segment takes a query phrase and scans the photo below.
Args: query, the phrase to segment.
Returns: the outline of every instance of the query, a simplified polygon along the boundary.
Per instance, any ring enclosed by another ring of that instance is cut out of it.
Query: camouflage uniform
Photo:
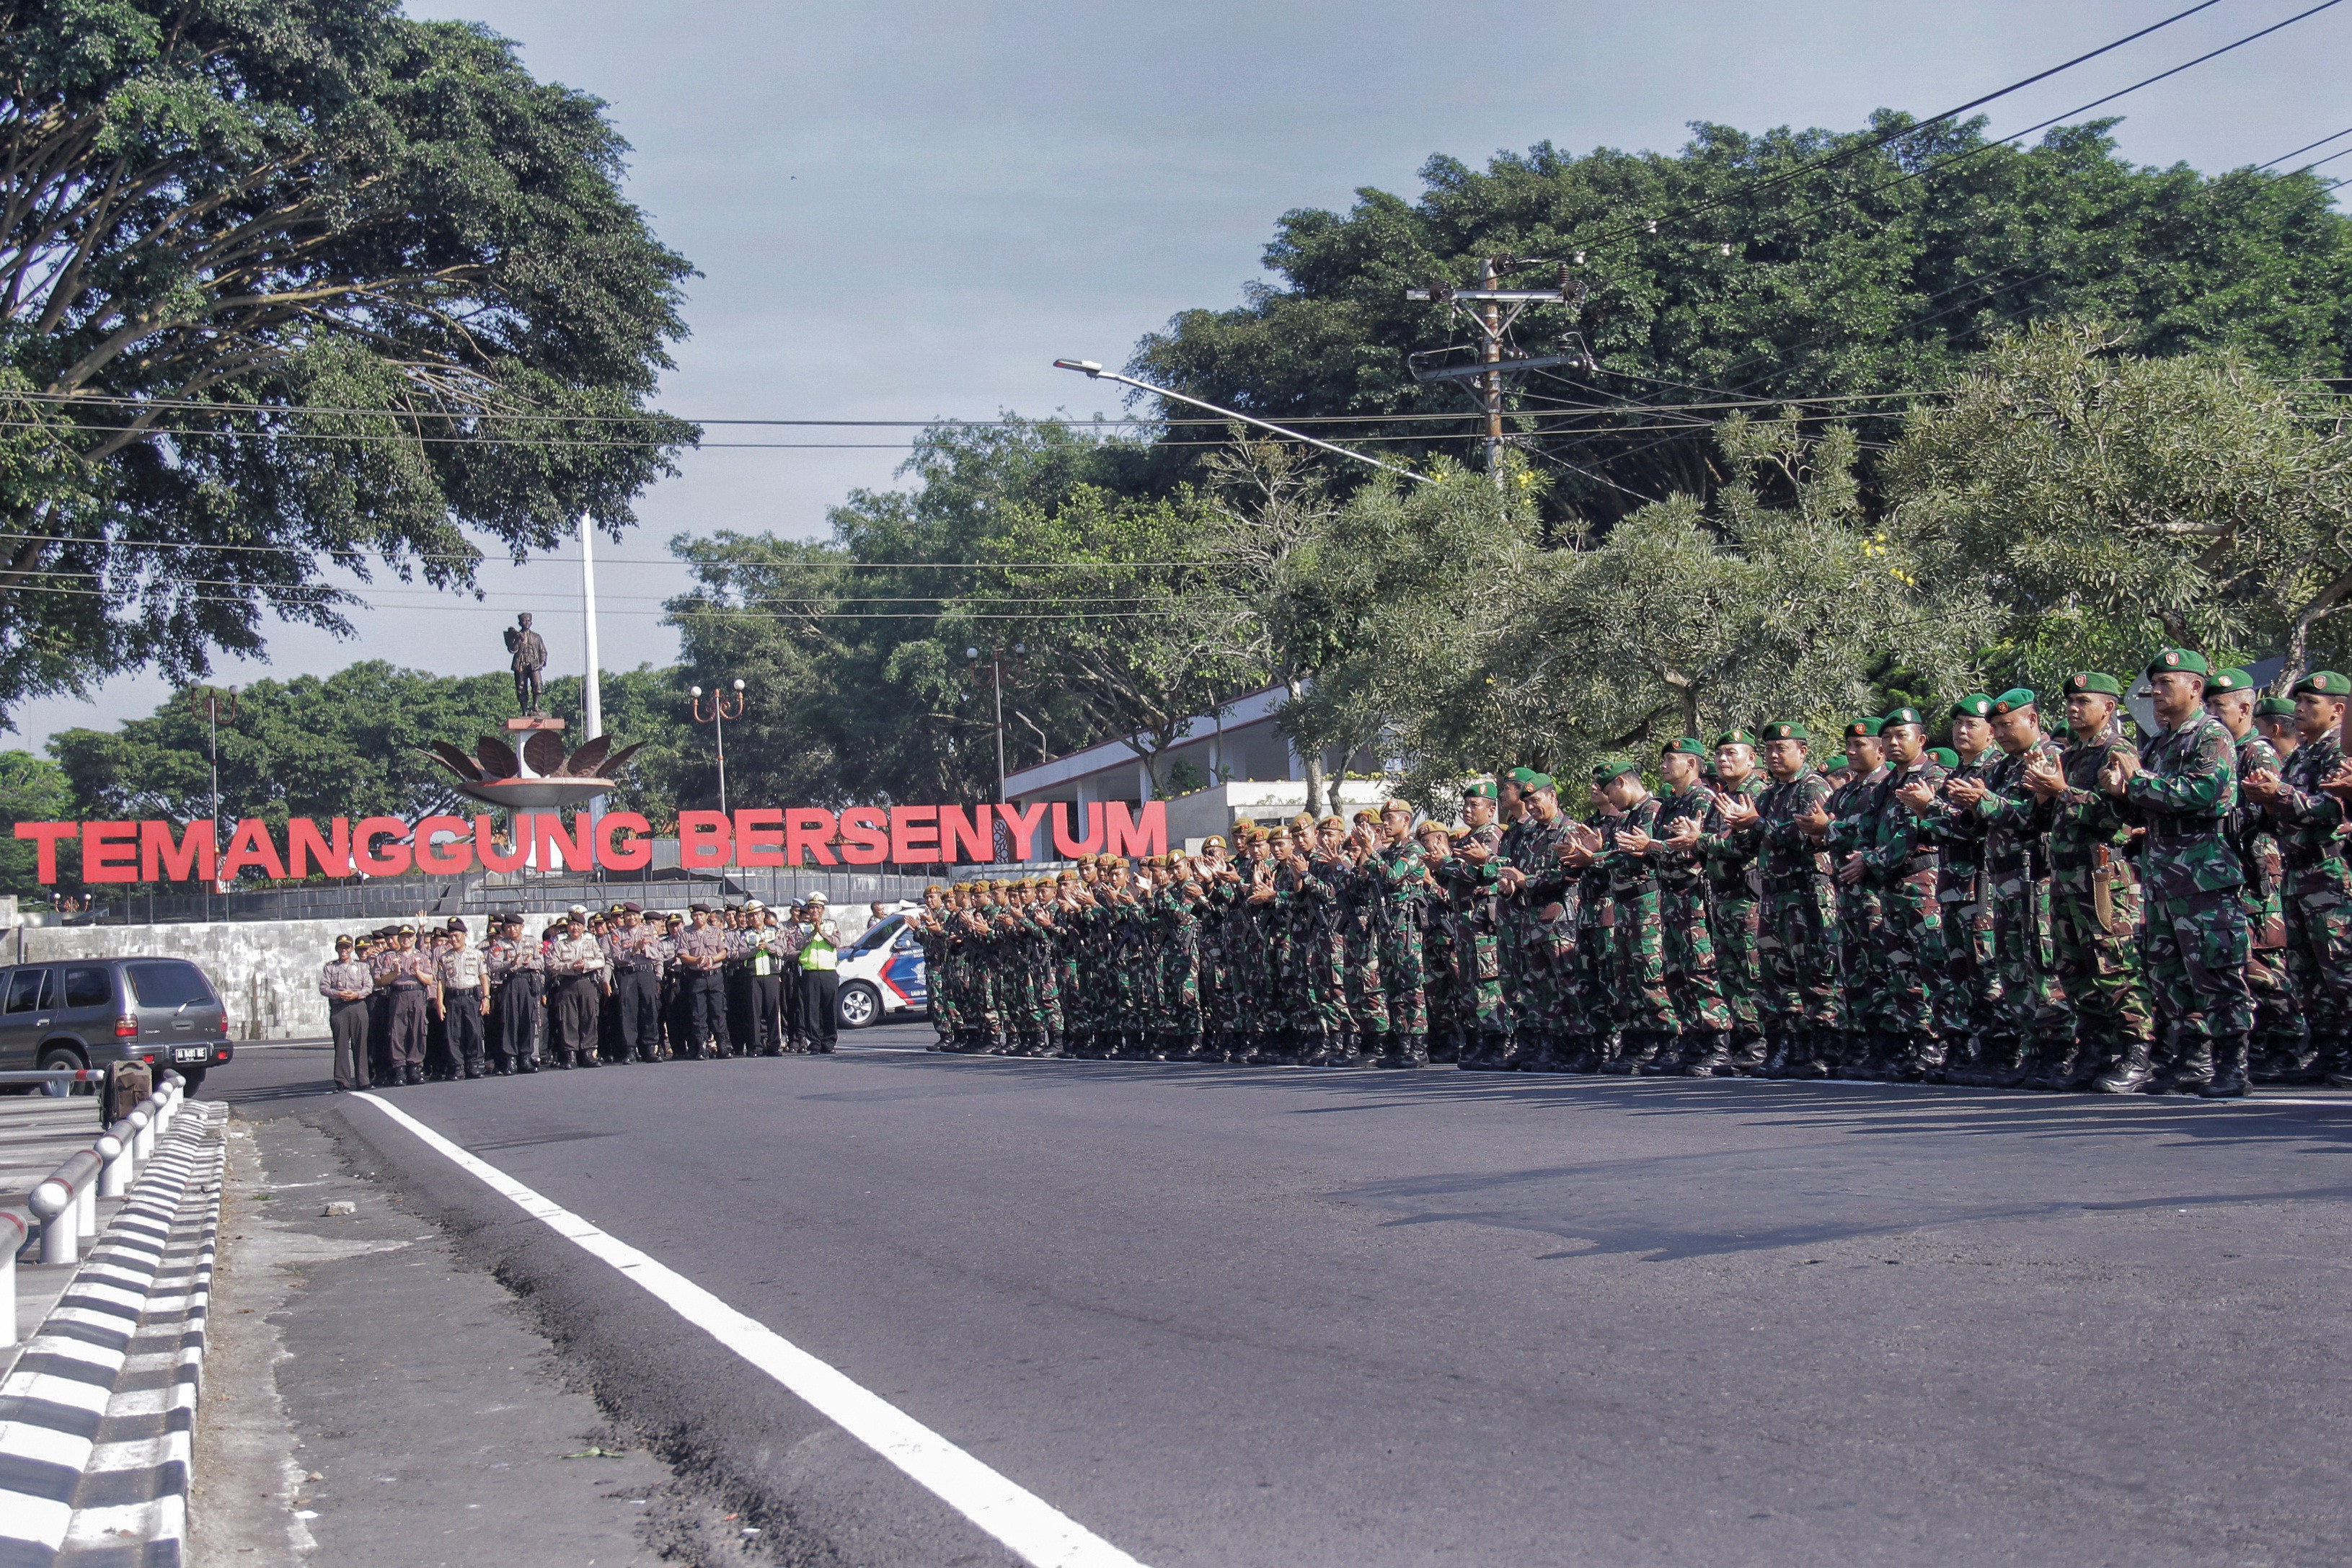
[[[1336,874],[1339,926],[1342,941],[1346,1009],[1352,1025],[1357,1057],[1360,1061],[1385,1054],[1391,1025],[1381,964],[1381,924],[1385,919],[1385,880],[1376,861],[1359,865],[1343,862]]]
[[[1858,852],[1872,832],[1871,806],[1886,774],[1883,766],[1867,776],[1854,779],[1832,790],[1826,808],[1832,821],[1825,842],[1833,874],[1828,887],[1833,902],[1833,941],[1838,958],[1837,1027],[1842,1040],[1834,1061],[1844,1071],[1860,1073],[1867,1068],[1870,1023],[1883,1012],[1877,993],[1876,955],[1883,942],[1881,892],[1867,879],[1849,884],[1835,878],[1834,871],[1847,854]]]
[[[1940,798],[1936,811],[1922,823],[1923,832],[1936,843],[1939,856],[1937,895],[1945,959],[1942,983],[1936,990],[1936,1025],[1946,1051],[1947,1079],[1951,1082],[1971,1082],[1982,1068],[1981,1045],[1998,995],[1998,967],[1994,960],[1992,909],[1986,890],[1984,866],[1985,824],[1975,813]],[[1989,748],[1974,760],[1965,760],[1948,773],[1947,781],[1985,782],[1999,751]]]
[[[1823,1053],[1833,1047],[1837,1025],[1836,955],[1832,945],[1830,883],[1823,855],[1798,826],[1799,820],[1826,807],[1830,794],[1825,779],[1808,764],[1790,780],[1770,782],[1759,799],[1759,852],[1765,905],[1759,942],[1763,984],[1759,1001],[1768,1045],[1768,1075],[1824,1076]]]
[[[1936,841],[1896,791],[1919,784],[1939,789],[1947,776],[1939,764],[1924,758],[1907,766],[1890,762],[1883,778],[1870,787],[1866,833],[1859,848],[1865,883],[1875,895],[1879,925],[1872,957],[1874,1013],[1856,1024],[1878,1031],[1877,1045],[1892,1075],[1915,1079],[1943,1066],[1943,1051],[1935,1023],[1935,999],[1947,962],[1939,890],[1940,861]]]
[[[1999,983],[1980,1058],[1990,1082],[2016,1083],[2030,1071],[2031,1055],[2043,1047],[2062,1050],[2073,1038],[2073,1016],[2042,940],[2049,897],[2047,862],[2039,846],[2043,813],[2024,781],[2027,762],[2038,758],[2063,769],[2063,753],[2045,737],[2021,753],[2000,755],[1985,776],[1986,794],[1974,811],[1985,832],[1983,868],[1993,927],[1993,957]]]
[[[1385,875],[1388,917],[1381,956],[1381,967],[1391,1028],[1390,1049],[1383,1064],[1402,1066],[1426,1064],[1428,1022],[1423,988],[1423,907],[1427,891],[1422,857],[1417,844],[1409,842],[1382,848],[1379,855]]]
[[[2286,791],[2265,808],[2276,829],[2284,871],[2283,903],[2285,965],[2311,1028],[2315,1070],[2342,1087],[2352,1078],[2352,868],[2347,868],[2341,830],[2347,818],[2340,803],[2319,790],[2319,784],[2342,762],[2344,754],[2334,735],[2300,744],[2280,769]]]
[[[2256,1011],[2250,1065],[2258,1078],[2291,1082],[2305,1077],[2312,1063],[2308,1030],[2285,955],[2287,936],[2282,893],[2286,877],[2279,838],[2263,805],[2242,793],[2224,827],[2246,876],[2240,895],[2247,915],[2250,943],[2247,979]],[[2284,773],[2284,766],[2273,745],[2256,730],[2237,740],[2236,767],[2241,782],[2252,772]]]
[[[1761,876],[1756,862],[1761,835],[1758,827],[1730,828],[1717,805],[1708,803],[1696,852],[1704,869],[1708,902],[1708,925],[1723,998],[1734,1022],[1729,1064],[1746,1070],[1762,1067],[1760,996],[1763,983],[1759,944],[1761,919]],[[1767,782],[1760,773],[1749,773],[1737,788],[1721,793],[1755,800],[1762,797]]]
[[[1447,893],[1456,936],[1454,988],[1458,1024],[1465,1035],[1460,1063],[1465,1068],[1499,1066],[1507,1050],[1509,1027],[1503,986],[1501,901],[1496,883],[1503,830],[1491,822],[1469,831],[1456,841],[1454,856],[1443,862],[1437,873]],[[1461,850],[1474,843],[1491,852],[1483,866],[1462,857]]]
[[[1618,815],[1605,815],[1599,825],[1603,845],[1595,867],[1605,878],[1613,914],[1605,981],[1614,1025],[1622,1031],[1619,1053],[1605,1065],[1603,1071],[1633,1072],[1654,1067],[1678,1069],[1681,1057],[1681,1023],[1668,988],[1661,889],[1651,858],[1617,848],[1618,838],[1631,829],[1656,836],[1663,802],[1652,794]]]
[[[1524,1070],[1558,1071],[1570,1064],[1575,1047],[1571,1038],[1573,967],[1581,920],[1581,878],[1560,863],[1559,853],[1566,841],[1568,820],[1563,816],[1546,825],[1530,813],[1505,840],[1502,862],[1521,873],[1527,880],[1519,891],[1506,900],[1505,910],[1513,912],[1521,939],[1515,952],[1521,1009],[1507,1065]]]
[[[1733,1017],[1723,993],[1713,932],[1706,866],[1700,849],[1677,850],[1660,844],[1651,857],[1658,889],[1665,981],[1674,1013],[1685,1033],[1681,1061],[1659,1064],[1661,1071],[1672,1066],[1696,1077],[1709,1075],[1726,1065]],[[1712,793],[1702,785],[1660,799],[1654,822],[1661,837],[1674,836],[1686,821],[1703,828],[1714,807]]]
[[[2245,973],[2250,945],[2245,911],[2239,895],[2244,873],[2222,830],[2237,798],[2235,739],[2210,715],[2200,710],[2181,725],[2142,744],[2142,772],[2128,779],[2124,798],[2147,828],[2144,850],[2147,890],[2145,964],[2164,1021],[2166,1058],[2158,1085],[2189,1090],[2213,1083],[2218,1050],[2227,1076],[2231,1063],[2242,1075],[2253,1005]]]
[[[2129,743],[2112,734],[2095,742],[2070,742],[2062,752],[2066,790],[2043,807],[2050,869],[2050,921],[2055,973],[2073,1007],[2076,1025],[2073,1043],[2045,1042],[2032,1085],[2045,1088],[2080,1087],[2113,1069],[2142,1073],[2153,1037],[2153,1021],[2142,971],[2139,893],[2127,858],[2128,829],[2116,802],[2101,791],[2098,779],[2115,750]]]

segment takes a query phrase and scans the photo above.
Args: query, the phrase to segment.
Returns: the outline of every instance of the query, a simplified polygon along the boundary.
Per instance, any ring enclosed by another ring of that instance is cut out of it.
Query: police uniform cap
[[[1725,731],[1717,736],[1714,744],[1717,747],[1734,745],[1745,745],[1752,747],[1758,744],[1756,736],[1746,729],[1735,727]]]
[[[1847,739],[1877,737],[1882,732],[1885,721],[1875,717],[1864,717],[1852,721],[1845,726],[1843,733]]]
[[[2257,716],[2282,717],[2294,717],[2295,710],[2294,706],[2290,699],[2275,696],[2265,696],[2258,701],[2254,708]]]
[[[587,912],[584,905],[575,904],[570,907],[568,914],[575,915],[584,915]]]
[[[2035,693],[2029,688],[2016,687],[2004,691],[1991,704],[1991,713],[1998,715],[2006,715],[2037,706],[2039,700]]]
[[[2065,690],[2068,695],[2087,693],[2120,697],[2123,694],[2121,684],[2114,677],[2100,672],[2078,672],[2069,676],[2065,684]]]
[[[416,934],[416,929],[412,925],[404,925],[397,928],[395,935],[414,937]]]
[[[2340,673],[2326,670],[2310,672],[2295,682],[2290,693],[2294,696],[2312,695],[2340,699],[2352,695],[2352,682]]]
[[[1685,736],[1668,742],[1662,748],[1662,755],[1682,753],[1703,758],[1711,758],[1711,748],[1698,737]]]
[[[1833,755],[1826,758],[1819,765],[1823,772],[1832,772],[1851,767],[1851,759],[1842,753]]]
[[[2185,673],[2210,678],[2211,668],[2204,655],[2193,650],[2175,647],[2162,650],[2147,665],[2145,674],[2151,680],[2160,674],[2170,673]]]
[[[697,903],[688,904],[688,914],[704,914],[709,912],[709,906],[705,904]]]
[[[1958,698],[1952,706],[1948,716],[1953,718],[1966,717],[1989,718],[1993,711],[1995,699],[1987,694],[1974,693]]]
[[[1882,729],[1908,725],[1924,727],[1925,721],[1917,709],[1906,705],[1895,707],[1884,716],[1880,721]]]
[[[1948,769],[1960,766],[1958,753],[1948,747],[1937,747],[1929,749],[1927,755],[1939,765]]]
[[[626,902],[619,906],[624,913],[643,915],[644,911],[643,907],[640,904],[634,902]]]
[[[1811,739],[1810,730],[1803,723],[1796,721],[1774,721],[1765,727],[1763,737],[1766,741],[1790,740],[1809,743]]]
[[[1613,757],[1604,758],[1593,768],[1594,783],[1605,784],[1629,773],[1638,774],[1641,766],[1638,759],[1629,757]]]
[[[469,930],[466,921],[462,917],[453,916],[446,923],[445,930],[453,933]]]
[[[2216,672],[2208,681],[2205,694],[2209,696],[2252,690],[2257,684],[2250,673],[2242,668],[2231,667]]]

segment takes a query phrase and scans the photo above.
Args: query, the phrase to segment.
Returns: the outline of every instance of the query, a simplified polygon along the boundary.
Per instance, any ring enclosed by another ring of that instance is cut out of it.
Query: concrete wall
[[[334,937],[352,929],[350,923],[332,921],[236,922],[17,928],[5,933],[0,955],[11,962],[61,960],[88,956],[173,956],[193,960],[210,977],[226,1003],[233,1038],[246,1040],[320,1038],[328,1033],[327,1004],[317,989],[320,967],[332,957]],[[485,938],[486,916],[467,920],[477,946]],[[562,911],[551,910],[526,915],[533,931]]]

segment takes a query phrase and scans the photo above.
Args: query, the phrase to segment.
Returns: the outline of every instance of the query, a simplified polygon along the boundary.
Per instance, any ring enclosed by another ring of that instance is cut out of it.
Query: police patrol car
[[[858,1029],[898,1016],[928,1011],[926,967],[920,946],[905,922],[910,904],[883,917],[840,952],[837,967],[837,1019],[842,1029]]]

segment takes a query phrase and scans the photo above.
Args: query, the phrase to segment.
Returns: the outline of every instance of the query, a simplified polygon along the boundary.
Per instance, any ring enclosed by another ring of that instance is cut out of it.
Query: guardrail
[[[39,1261],[45,1265],[77,1263],[81,1259],[85,1242],[96,1236],[99,1197],[121,1197],[152,1154],[184,1097],[184,1082],[177,1072],[167,1070],[155,1092],[98,1136],[91,1147],[75,1153],[33,1189],[27,1205],[40,1223]],[[0,1214],[0,1247],[5,1247],[5,1262],[0,1262],[0,1347],[16,1343],[16,1259],[28,1237],[25,1223],[13,1214]],[[0,1082],[98,1078],[100,1073],[5,1072]]]

